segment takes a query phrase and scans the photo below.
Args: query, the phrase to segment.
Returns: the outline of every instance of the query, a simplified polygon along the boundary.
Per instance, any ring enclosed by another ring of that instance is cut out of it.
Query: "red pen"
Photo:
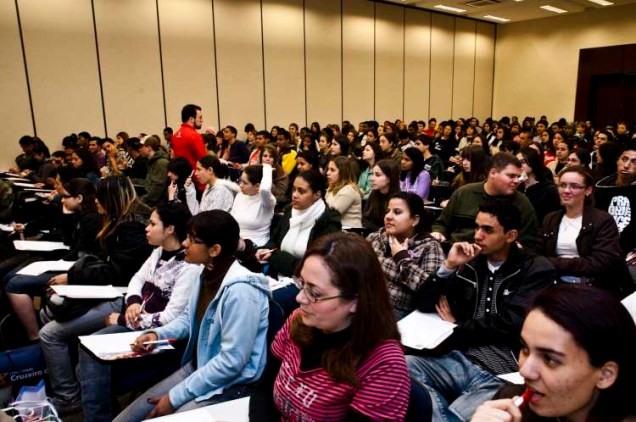
[[[532,397],[532,392],[529,387],[526,387],[526,388],[522,395],[513,400],[513,404],[519,408]]]

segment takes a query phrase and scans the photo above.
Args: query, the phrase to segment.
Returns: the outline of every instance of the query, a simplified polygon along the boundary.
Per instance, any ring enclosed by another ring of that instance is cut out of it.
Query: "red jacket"
[[[208,153],[201,135],[190,125],[182,123],[180,129],[172,135],[171,141],[172,155],[174,157],[184,157],[190,164],[193,171],[196,169],[196,163]],[[197,179],[193,174],[193,180]],[[198,183],[196,187],[200,187]]]

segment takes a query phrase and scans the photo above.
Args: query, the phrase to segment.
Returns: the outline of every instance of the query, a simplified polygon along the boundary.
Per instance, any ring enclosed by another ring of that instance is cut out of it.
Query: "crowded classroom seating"
[[[248,420],[390,421],[588,420],[621,421],[636,417],[636,406],[629,399],[635,374],[636,325],[620,301],[633,294],[636,283],[636,128],[622,121],[595,128],[595,123],[525,117],[439,119],[349,122],[257,128],[249,122],[241,133],[233,126],[202,132],[202,108],[190,103],[182,108],[179,129],[165,128],[162,135],[118,133],[114,139],[81,132],[54,141],[26,135],[18,140],[23,152],[0,175],[0,240],[3,314],[0,353],[26,348],[39,351],[47,368],[46,394],[61,420],[135,421],[175,414],[186,420],[199,409],[236,408]],[[445,334],[429,345],[413,339],[445,326]],[[122,335],[128,340],[116,352],[112,347]]]

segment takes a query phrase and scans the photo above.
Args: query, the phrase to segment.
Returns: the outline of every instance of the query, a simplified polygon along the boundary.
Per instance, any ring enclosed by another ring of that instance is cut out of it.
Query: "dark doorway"
[[[626,121],[632,124],[636,122],[636,74],[609,74],[605,75],[594,75],[591,79],[590,100],[588,113],[589,119],[595,123],[596,127],[603,127],[609,124],[614,124],[618,121]]]
[[[636,44],[614,46],[585,49],[581,49],[579,55],[579,66],[574,117],[576,121],[591,120],[597,128],[602,127],[609,123],[614,124],[620,120],[624,120],[631,124],[636,124]]]

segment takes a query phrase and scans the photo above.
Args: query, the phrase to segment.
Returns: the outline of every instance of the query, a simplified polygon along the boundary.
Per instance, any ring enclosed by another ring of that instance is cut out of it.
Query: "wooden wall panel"
[[[343,119],[351,121],[357,128],[358,122],[372,120],[374,113],[374,3],[364,0],[343,0],[343,44],[344,48],[343,57]]]
[[[322,126],[329,123],[339,123],[342,119],[342,70],[341,29],[341,5],[340,1],[306,0],[305,5],[306,78],[307,94],[307,122],[319,121]]]
[[[388,120],[393,121],[398,118],[403,119],[404,93],[404,8],[378,3],[376,13],[376,77],[375,94],[376,98],[375,119],[381,122]]]
[[[181,123],[180,111],[184,105],[192,103],[201,106],[204,120],[203,127],[219,127],[217,102],[216,81],[212,11],[212,3],[198,0],[158,0],[159,18],[160,28],[167,122],[176,131]]]
[[[431,70],[430,93],[430,117],[435,117],[439,121],[443,121],[451,117],[452,111],[453,85],[454,30],[455,26],[455,18],[444,15],[433,14],[432,18],[431,45]]]
[[[264,127],[264,88],[262,58],[261,16],[260,0],[215,0],[214,5],[215,27],[217,55],[217,64],[221,126],[234,125],[240,132],[246,123],[251,122],[258,128]]]
[[[305,118],[305,82],[303,31],[303,0],[268,0],[263,2],[263,34],[266,113],[266,124],[268,128],[277,125],[287,128],[290,122],[295,122],[301,127],[306,125]]]
[[[110,0],[94,0],[102,79],[104,94],[105,111],[108,134],[113,137],[120,131],[126,131],[132,136],[142,132],[147,133],[160,134],[165,124],[160,61],[156,2],[152,0],[121,0],[114,2]]]
[[[482,121],[486,118],[492,116],[494,59],[495,49],[495,37],[496,25],[482,22],[477,22],[476,41],[475,81],[473,108],[473,115]]]
[[[78,2],[74,0],[21,0],[19,3],[25,49],[29,72],[34,113],[37,117],[38,134],[54,149],[60,148],[62,138],[72,132],[86,131],[99,136],[104,136],[105,132],[101,101],[91,3],[87,2]],[[51,20],[45,10],[55,10],[55,19]]]
[[[461,19],[456,19],[454,56],[452,117],[455,119],[461,117],[472,117],[473,111],[474,79],[475,75],[476,21]]]
[[[427,120],[429,114],[430,76],[431,28],[431,13],[406,8],[405,49],[405,66],[404,73],[405,83],[404,106],[404,119],[408,122],[415,120]]]
[[[0,101],[0,120],[2,124],[0,128],[0,148],[3,152],[0,156],[0,169],[6,169],[14,165],[14,159],[21,151],[18,141],[21,136],[29,134],[33,135],[35,129],[32,122],[27,81],[22,53],[16,8],[14,2],[0,1],[0,66],[0,91],[3,101]]]

